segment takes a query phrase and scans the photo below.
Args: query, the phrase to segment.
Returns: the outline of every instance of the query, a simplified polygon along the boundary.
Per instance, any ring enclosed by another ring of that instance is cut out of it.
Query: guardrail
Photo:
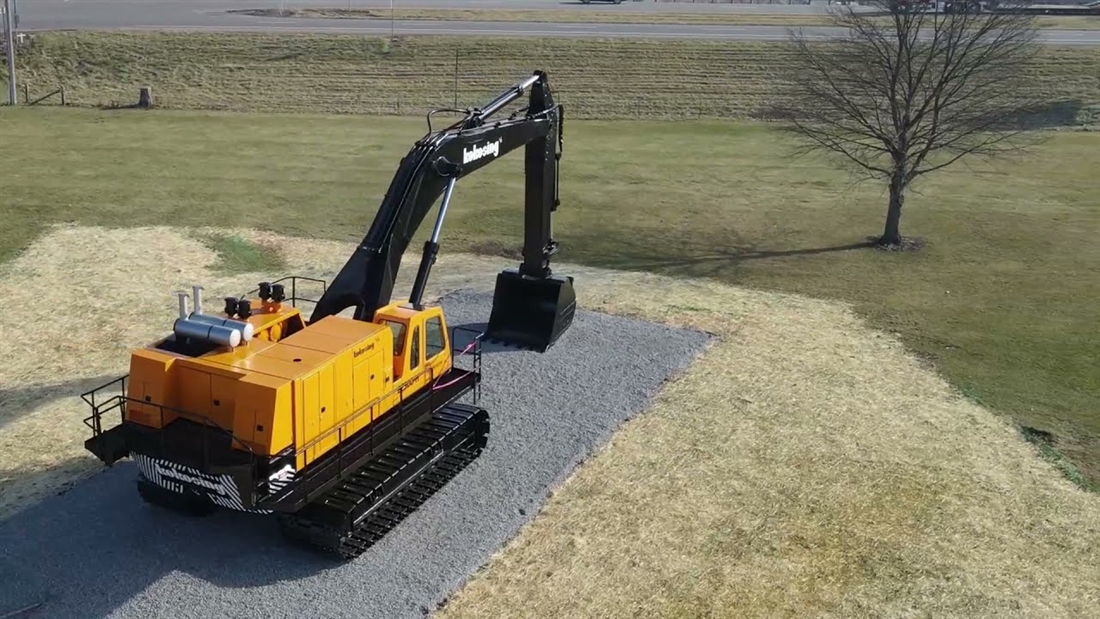
[[[255,462],[256,455],[252,448],[241,439],[213,420],[198,413],[157,403],[140,400],[127,395],[127,374],[84,393],[80,396],[92,409],[92,413],[82,421],[92,431],[94,440],[103,436],[103,417],[116,410],[119,412],[119,425],[124,424],[128,406],[134,405],[156,409],[159,417],[158,440],[161,455],[167,454],[168,448],[165,427],[165,412],[201,425],[202,471],[210,471],[211,459],[210,449],[212,432],[218,432],[227,437],[231,448],[236,444],[242,448],[241,457],[247,454],[249,462]],[[121,393],[111,395],[97,403],[97,395],[112,388],[117,384]]]

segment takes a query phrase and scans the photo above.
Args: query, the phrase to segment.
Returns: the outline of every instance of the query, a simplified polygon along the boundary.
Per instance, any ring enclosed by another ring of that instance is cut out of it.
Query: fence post
[[[15,27],[12,17],[10,6],[10,0],[4,0],[4,5],[3,9],[5,43],[7,50],[8,86],[9,104],[14,106],[18,103],[17,99],[17,95],[15,55],[16,54],[13,31]]]

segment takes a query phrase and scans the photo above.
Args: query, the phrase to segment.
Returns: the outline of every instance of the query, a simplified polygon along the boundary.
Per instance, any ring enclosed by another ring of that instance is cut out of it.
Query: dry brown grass
[[[777,86],[792,58],[792,49],[777,42],[701,40],[409,36],[391,42],[387,37],[349,34],[114,32],[43,32],[18,56],[20,78],[34,96],[46,95],[63,83],[68,104],[82,106],[135,104],[139,87],[153,85],[154,104],[161,108],[274,112],[409,115],[422,119],[427,110],[442,107],[480,105],[535,68],[548,69],[556,97],[567,103],[568,119],[699,119],[761,118],[772,104]],[[1027,76],[1028,94],[1038,93],[1053,106],[1096,104],[1100,47],[1042,47],[1039,57],[1021,69]]]
[[[850,311],[837,304],[631,274],[580,287],[585,306],[719,332],[722,341],[661,395],[655,409],[626,425],[605,448],[559,490],[540,515],[450,602],[438,619],[474,617],[856,617],[860,616],[1087,617],[1100,605],[1100,497],[1080,491],[1037,457],[1012,429],[988,411],[961,398],[890,338],[866,329]]]
[[[390,20],[461,21],[569,23],[618,23],[641,24],[710,25],[830,26],[834,23],[827,15],[801,14],[731,12],[727,13],[691,12],[647,13],[623,11],[575,11],[524,9],[393,9],[304,8],[295,10],[285,10],[280,14],[278,9],[239,11],[244,13],[277,16],[349,19]],[[1040,16],[1036,18],[1038,27],[1046,29],[1100,29],[1100,19],[1087,16]]]
[[[1085,617],[1100,603],[1100,498],[1075,488],[995,415],[957,396],[890,337],[869,330],[843,305],[792,296],[741,290],[715,283],[561,266],[558,271],[576,274],[583,306],[718,332],[721,338],[683,377],[669,384],[652,410],[630,422],[553,495],[538,517],[455,596],[439,617],[716,617],[853,616]],[[208,270],[217,258],[200,241],[163,228],[116,230],[61,227],[44,236],[0,274],[0,346],[10,353],[0,375],[4,387],[55,389],[69,381],[125,372],[125,349],[159,335],[174,313],[170,291],[198,281],[214,295],[250,287],[256,276],[216,277]],[[0,518],[97,468],[81,448],[83,407],[75,395],[53,395],[15,408],[6,396],[0,408]],[[351,245],[233,230],[249,240],[281,242],[286,260],[299,271],[330,274],[343,263]],[[488,288],[505,261],[445,254],[433,271],[432,296],[461,287]],[[64,307],[44,320],[42,308]]]

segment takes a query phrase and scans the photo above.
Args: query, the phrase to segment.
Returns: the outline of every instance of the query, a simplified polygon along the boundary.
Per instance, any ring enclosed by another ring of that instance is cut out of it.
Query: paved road
[[[61,29],[92,29],[306,32],[389,34],[392,26],[389,21],[369,22],[360,20],[268,18],[228,13],[232,9],[274,8],[280,6],[280,0],[18,0],[23,31]],[[711,26],[707,25],[490,22],[394,21],[393,28],[398,34],[491,35],[521,36],[662,38],[772,41],[786,38],[786,28],[773,26]],[[533,8],[557,10],[613,10],[627,12],[666,12],[672,10],[687,10],[710,13],[751,12],[817,13],[826,10],[822,6],[738,5],[643,2],[588,6],[560,0],[394,0],[399,8]],[[1046,31],[1040,34],[1045,43],[1062,45],[1100,45],[1100,31]],[[298,7],[313,6],[320,7],[347,6],[347,0],[291,0],[286,6]],[[841,33],[836,28],[805,28],[806,35],[816,38],[827,38]],[[351,0],[354,7],[389,7],[389,0]]]

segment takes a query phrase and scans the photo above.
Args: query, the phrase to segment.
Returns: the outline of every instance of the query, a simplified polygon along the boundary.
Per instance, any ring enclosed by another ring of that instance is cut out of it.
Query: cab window
[[[419,366],[420,360],[420,330],[417,326],[412,332],[411,350],[410,369],[414,369]]]
[[[445,342],[441,318],[437,317],[433,317],[426,321],[426,355],[429,359],[442,352],[445,348]]]
[[[393,333],[394,347],[394,351],[393,353],[395,357],[402,355],[404,348],[406,328],[404,324],[399,322],[388,320],[384,320],[385,324],[390,328]]]

